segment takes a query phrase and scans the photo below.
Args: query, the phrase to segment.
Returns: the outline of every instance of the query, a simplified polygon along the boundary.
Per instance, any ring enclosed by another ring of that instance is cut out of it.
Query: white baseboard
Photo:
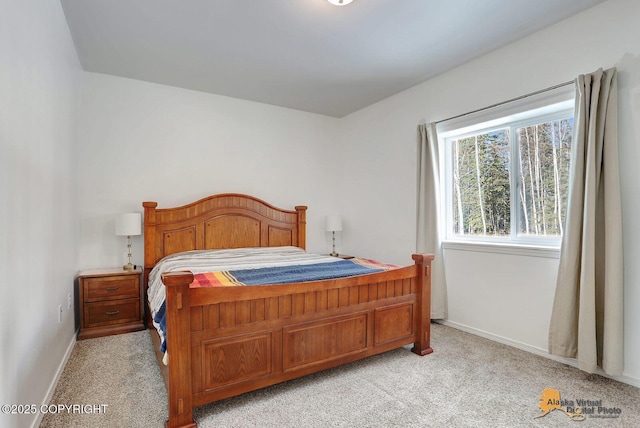
[[[65,367],[70,357],[74,347],[76,343],[76,337],[75,333],[74,333],[63,358],[49,387],[46,395],[41,404],[44,405],[48,405],[52,398],[55,391],[57,385]],[[31,426],[31,428],[38,428],[40,425],[44,416],[44,414],[40,412],[36,412],[36,417]]]
[[[549,354],[547,350],[529,345],[481,330],[451,321],[445,320],[434,320],[434,322],[450,327],[478,336],[519,349],[525,351],[578,368],[578,363],[575,359],[562,357]],[[626,375],[616,376],[612,376],[607,374],[598,367],[596,374],[624,383],[640,388],[640,379]]]

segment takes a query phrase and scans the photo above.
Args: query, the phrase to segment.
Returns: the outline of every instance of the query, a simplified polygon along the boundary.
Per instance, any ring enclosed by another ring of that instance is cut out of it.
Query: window
[[[446,240],[521,244],[547,246],[559,246],[565,218],[573,131],[573,99],[457,127],[449,124],[449,130],[439,132],[439,142],[443,145],[445,213]]]

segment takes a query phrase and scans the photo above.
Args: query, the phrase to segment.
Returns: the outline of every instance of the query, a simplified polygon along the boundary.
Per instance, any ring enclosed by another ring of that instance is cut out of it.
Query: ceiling
[[[601,2],[602,0],[355,0],[350,5],[338,7],[323,0],[61,0],[70,30],[84,70],[180,87],[337,117],[341,117],[381,100]]]

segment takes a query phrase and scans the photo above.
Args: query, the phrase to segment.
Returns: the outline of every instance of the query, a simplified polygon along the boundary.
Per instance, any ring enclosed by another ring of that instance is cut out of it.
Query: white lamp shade
[[[119,215],[116,219],[115,234],[119,236],[130,236],[141,235],[141,227],[142,219],[140,213],[125,213]]]
[[[354,0],[327,0],[332,4],[338,6],[343,6],[348,4],[352,2]]]
[[[330,215],[325,217],[325,230],[328,231],[342,231],[342,221],[341,216],[337,215]]]

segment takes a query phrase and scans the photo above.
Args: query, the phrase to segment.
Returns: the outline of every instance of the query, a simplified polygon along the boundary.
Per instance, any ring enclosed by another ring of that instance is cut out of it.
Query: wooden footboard
[[[190,272],[165,273],[162,278],[166,288],[169,409],[168,427],[195,427],[192,411],[194,407],[306,375],[413,343],[413,352],[419,355],[430,354],[430,298],[431,292],[430,267],[433,256],[417,254],[413,256],[414,265],[385,272],[340,279],[293,284],[215,288],[188,288],[194,277]]]

